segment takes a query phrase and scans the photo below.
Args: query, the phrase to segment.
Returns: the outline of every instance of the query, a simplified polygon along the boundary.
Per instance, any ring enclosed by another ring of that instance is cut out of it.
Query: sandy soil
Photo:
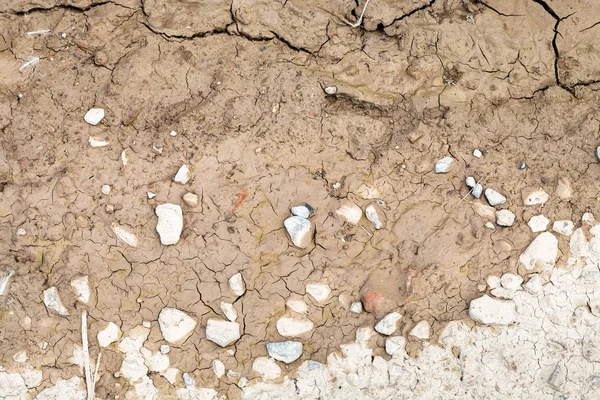
[[[364,3],[342,0],[296,0],[170,1],[18,0],[0,2],[0,272],[16,271],[6,294],[0,298],[0,364],[7,372],[24,367],[12,356],[26,350],[28,366],[43,371],[43,382],[29,391],[28,397],[82,372],[71,358],[80,341],[81,309],[89,311],[90,351],[94,358],[100,351],[95,334],[112,321],[125,333],[149,320],[151,326],[145,347],[154,352],[165,343],[156,319],[164,307],[180,308],[199,322],[191,337],[170,351],[170,366],[192,375],[198,385],[235,399],[243,392],[234,379],[218,379],[211,368],[215,358],[254,383],[260,378],[252,368],[253,359],[267,355],[265,343],[282,340],[275,327],[278,317],[295,315],[284,303],[293,296],[306,300],[314,330],[299,339],[305,344],[301,359],[281,369],[290,377],[305,360],[323,361],[342,344],[354,341],[358,327],[372,326],[387,312],[397,310],[403,314],[398,334],[407,336],[407,354],[417,357],[424,343],[406,335],[420,319],[431,322],[433,344],[452,320],[476,326],[467,313],[470,300],[480,296],[487,275],[528,274],[517,259],[534,237],[526,222],[540,212],[554,220],[580,221],[585,211],[600,216],[600,166],[594,152],[600,143],[600,3],[592,0],[426,1],[370,0],[362,26],[353,29],[342,20],[355,21]],[[514,226],[490,230],[483,225],[494,218],[484,216],[463,181],[470,175],[509,198],[503,207],[517,214]],[[100,398],[124,398],[133,385],[118,373],[124,357],[115,344],[103,350],[96,395]],[[315,238],[309,249],[299,250],[290,243],[282,224],[291,206],[306,202],[314,207]],[[221,301],[234,303],[243,334],[234,345],[222,349],[205,338],[206,320],[222,316]],[[168,202],[183,205],[184,229],[177,246],[162,246],[156,228],[155,206]],[[348,200],[363,208],[378,200],[385,219],[383,229],[377,230],[364,218],[357,227],[343,222],[334,212]],[[349,314],[348,306],[370,290],[384,293],[386,302],[373,313]],[[71,315],[63,318],[49,312],[43,302],[43,291],[54,285]],[[524,206],[522,191],[542,187],[551,197],[544,206]],[[70,281],[88,275],[92,294],[87,305],[77,300]],[[306,293],[307,283],[327,283],[333,291],[326,302],[319,303]],[[163,399],[174,395],[182,380],[173,385],[157,374],[149,375]],[[248,291],[241,297],[232,293],[226,280],[240,271]],[[91,107],[103,107],[107,116],[95,127],[82,120]],[[433,165],[447,155],[456,159],[448,174],[434,174]],[[172,181],[181,164],[189,165],[193,179],[184,185]],[[135,248],[116,238],[115,225],[138,236]],[[189,191],[201,196],[197,207],[186,206],[181,197]],[[385,357],[384,337],[374,338],[373,354]],[[90,147],[89,136],[111,142],[104,148]],[[19,70],[32,57],[40,57],[37,65]],[[569,241],[559,242],[561,255],[568,254]],[[102,194],[101,185],[112,185],[110,195]],[[328,96],[323,88],[335,86],[337,93]],[[484,152],[480,159],[472,155],[474,148]],[[49,33],[27,34],[45,28]]]

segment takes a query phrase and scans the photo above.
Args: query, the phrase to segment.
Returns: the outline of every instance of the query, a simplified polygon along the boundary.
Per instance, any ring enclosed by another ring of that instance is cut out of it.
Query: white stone
[[[148,376],[143,376],[140,381],[134,384],[135,394],[137,399],[144,400],[149,399],[147,400],[154,399],[158,399],[158,391],[153,382]]]
[[[451,157],[445,157],[445,158],[438,160],[435,165],[435,172],[436,174],[443,173],[447,173],[451,165],[455,160]]]
[[[195,320],[182,311],[174,308],[163,308],[159,314],[158,321],[161,332],[166,341],[173,344],[182,344],[191,335],[197,324]]]
[[[332,95],[337,93],[337,87],[335,86],[329,86],[324,88],[325,93],[329,95]]]
[[[425,340],[430,338],[430,326],[428,322],[424,320],[422,320],[416,324],[414,328],[410,331],[410,335],[414,336],[420,339]]]
[[[534,268],[536,264],[540,264],[543,268],[550,269],[554,267],[558,253],[558,240],[551,232],[543,232],[535,238],[524,252],[519,256],[519,261],[524,265],[526,269],[530,270]]]
[[[501,281],[499,277],[497,276],[491,275],[486,278],[486,282],[490,289],[494,289],[500,287],[501,283]]]
[[[564,236],[568,236],[572,235],[574,228],[574,224],[572,221],[568,220],[558,220],[560,221],[554,221],[552,230]]]
[[[540,275],[539,274],[535,274],[530,277],[528,281],[524,286],[525,290],[534,295],[540,294],[542,290],[542,279]]]
[[[26,368],[21,374],[26,386],[31,389],[37,387],[41,384],[43,380],[43,376],[42,371]]]
[[[362,217],[363,213],[360,207],[353,203],[346,203],[336,210],[336,214],[343,220],[349,224],[353,225],[357,225]]]
[[[242,296],[245,292],[245,284],[243,280],[241,273],[237,273],[235,274],[229,278],[228,283],[230,288],[236,296]]]
[[[313,283],[306,285],[306,292],[318,302],[322,302],[326,300],[331,293],[330,287],[326,284],[320,284]]]
[[[481,184],[476,184],[473,188],[470,194],[476,198],[480,198],[482,194],[483,190],[483,188]]]
[[[104,184],[106,185],[102,185],[101,190],[101,191],[104,195],[108,195],[110,194],[112,189],[110,185]]]
[[[146,328],[151,328],[151,322],[149,321],[143,321],[142,323],[142,327],[143,326]]]
[[[593,214],[588,212],[587,212],[583,214],[582,218],[582,222],[584,222],[591,226],[593,226],[595,223],[595,218]]]
[[[185,164],[181,166],[173,179],[174,182],[178,183],[185,184],[190,180],[191,176],[189,168]]]
[[[506,198],[498,192],[496,190],[489,188],[488,187],[485,191],[485,196],[488,202],[491,206],[495,206],[503,204],[506,202]]]
[[[180,206],[171,203],[167,203],[156,206],[155,212],[158,217],[156,229],[159,234],[162,245],[174,245],[179,241],[183,226],[183,221],[182,210]]]
[[[292,242],[296,247],[301,248],[305,248],[309,247],[312,241],[312,229],[311,222],[307,219],[302,217],[296,216],[292,216],[284,220],[284,226]]]
[[[17,363],[23,363],[27,361],[29,359],[27,354],[26,351],[23,350],[18,352],[13,355],[13,361]]]
[[[73,351],[72,355],[67,361],[75,365],[79,366],[81,372],[82,371],[83,373],[83,367],[84,363],[83,358],[83,350],[81,345],[75,344],[73,347]]]
[[[99,148],[108,146],[110,143],[109,141],[101,139],[102,138],[94,137],[90,136],[88,140],[89,143],[92,148]]]
[[[56,287],[50,287],[44,291],[44,303],[48,309],[61,316],[68,316],[69,314],[61,299],[59,295]]]
[[[375,206],[371,205],[370,205],[366,207],[365,212],[366,217],[369,221],[373,223],[374,227],[378,230],[382,228],[384,224],[383,223]]]
[[[402,336],[391,336],[386,338],[385,345],[385,350],[388,355],[393,356],[400,354],[404,351],[406,343],[406,339]]]
[[[479,149],[475,149],[473,152],[473,155],[478,158],[481,158],[482,157],[482,153]]]
[[[401,318],[401,314],[397,312],[393,312],[388,314],[381,320],[375,325],[374,329],[381,334],[390,336],[392,334],[396,331],[398,322]]]
[[[501,284],[503,288],[514,291],[519,290],[523,281],[522,277],[518,275],[510,273],[506,273],[502,275],[501,280]]]
[[[523,201],[525,205],[538,205],[546,203],[549,199],[549,195],[542,189],[525,188],[522,193]]]
[[[195,207],[198,205],[199,201],[199,196],[193,193],[189,192],[183,196],[183,201],[190,207]]]
[[[531,231],[535,233],[545,231],[550,221],[543,215],[532,216],[528,223],[529,228],[530,227]]]
[[[470,318],[477,322],[487,325],[508,325],[514,322],[516,313],[515,308],[515,303],[512,301],[499,300],[491,298],[487,295],[483,295],[482,297],[472,300],[469,306],[469,314]]]
[[[128,153],[128,149],[126,149],[121,152],[121,160],[122,164],[124,167],[128,165],[129,161]]]
[[[237,319],[238,315],[237,312],[231,303],[221,302],[220,307],[225,316],[228,320],[233,322]]]
[[[102,330],[97,333],[97,339],[100,347],[107,347],[114,342],[120,339],[121,335],[121,331],[119,327],[113,322],[109,322],[107,326]]]
[[[491,230],[495,230],[495,228],[494,224],[488,221],[484,225],[485,227]]]
[[[160,350],[161,354],[168,354],[170,351],[171,350],[169,345],[165,344],[163,344],[160,346]]]
[[[89,300],[90,296],[89,280],[88,276],[82,276],[72,280],[70,284],[74,290],[76,296],[79,301],[85,304],[87,304]]]
[[[84,400],[87,398],[85,386],[82,380],[78,376],[73,376],[71,379],[65,380],[60,379],[53,385],[41,391],[35,398],[35,400]]]
[[[477,183],[474,177],[470,176],[469,176],[465,179],[465,183],[467,187],[471,188],[475,187],[475,186]]]
[[[195,380],[193,376],[186,372],[187,373],[183,373],[183,377],[184,383],[186,386],[187,387],[194,387],[195,385]]]
[[[508,227],[513,225],[515,218],[515,214],[508,210],[501,210],[496,212],[496,225]]]
[[[125,358],[123,360],[119,371],[122,376],[126,378],[132,383],[137,382],[148,373],[148,369],[145,364],[145,360],[140,351],[149,334],[149,330],[141,326],[137,326],[129,332],[129,336],[125,337],[119,344],[118,349],[125,354]]]
[[[84,118],[85,122],[93,126],[95,126],[104,118],[105,114],[104,109],[100,108],[92,108],[85,114]]]
[[[169,135],[173,137],[177,136],[177,132],[175,130],[171,130],[173,131],[170,131]]]
[[[18,373],[8,373],[1,369],[0,370],[0,395],[2,400],[25,400],[30,398],[27,393],[27,387],[25,383],[24,378]]]
[[[206,338],[222,347],[225,347],[233,343],[239,339],[241,335],[240,332],[240,327],[239,323],[222,320],[210,319],[207,321],[206,334]]]
[[[120,226],[115,223],[111,223],[111,228],[116,237],[121,241],[126,244],[132,247],[137,247],[138,243],[138,240],[136,235],[127,229]]]
[[[281,374],[281,368],[277,364],[272,358],[264,357],[260,357],[255,359],[252,365],[252,369],[259,374],[260,374],[263,380],[274,380],[279,378]]]
[[[17,231],[17,235],[20,236],[25,236],[27,233],[25,229],[23,228],[18,228]]]
[[[292,318],[287,317],[283,317],[278,320],[276,326],[278,331],[281,336],[288,337],[299,336],[305,333],[312,331],[314,328],[314,324],[309,320],[303,320]]]
[[[217,377],[218,378],[220,378],[224,376],[225,372],[225,368],[224,363],[217,359],[214,359],[212,365],[213,363],[213,371]]]
[[[297,313],[303,314],[307,313],[308,309],[308,307],[306,303],[302,300],[298,299],[289,298],[286,302],[287,307],[291,309],[293,311]]]
[[[171,367],[172,368],[169,368],[165,371],[160,374],[172,385],[176,383],[178,375],[179,375],[180,371],[179,369]]]
[[[311,211],[307,206],[303,205],[299,206],[295,206],[291,207],[291,211],[292,215],[304,218],[306,219],[310,217]]]
[[[151,372],[162,372],[166,371],[169,367],[170,362],[168,356],[159,352],[154,353],[149,350],[145,348],[141,348],[140,351],[144,359],[146,365]]]
[[[269,356],[276,360],[283,362],[287,364],[291,363],[298,359],[302,355],[303,347],[302,343],[294,341],[287,341],[283,342],[278,342],[268,343],[266,345]]]
[[[360,314],[363,310],[362,302],[358,301],[357,302],[353,302],[350,306],[350,312],[358,314]]]
[[[148,199],[154,199],[152,198],[156,197],[156,193],[150,192],[151,191],[147,192],[147,195]]]

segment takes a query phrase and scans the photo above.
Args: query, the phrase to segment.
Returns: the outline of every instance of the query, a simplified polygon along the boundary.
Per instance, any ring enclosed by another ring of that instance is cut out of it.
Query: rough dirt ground
[[[43,372],[43,382],[26,394],[31,397],[59,381],[83,374],[70,360],[80,340],[80,313],[85,308],[90,313],[90,354],[99,354],[96,333],[112,320],[125,333],[146,321],[153,323],[145,347],[155,352],[164,342],[156,320],[162,307],[176,307],[200,322],[190,339],[169,352],[171,366],[194,376],[198,387],[211,388],[233,400],[243,395],[235,379],[216,379],[211,364],[217,358],[255,384],[260,378],[251,368],[253,359],[266,355],[265,343],[282,339],[274,328],[278,317],[291,315],[284,302],[293,294],[304,297],[316,328],[305,338],[302,359],[281,369],[290,378],[306,359],[325,363],[329,354],[355,339],[357,328],[373,325],[381,315],[348,313],[345,302],[358,300],[365,286],[392,287],[402,317],[399,334],[406,335],[419,319],[431,322],[433,344],[452,320],[475,326],[467,314],[469,301],[479,296],[487,275],[510,272],[527,275],[517,258],[534,237],[526,222],[541,212],[552,220],[570,219],[579,224],[584,211],[600,216],[600,166],[594,152],[600,141],[600,2],[591,0],[425,1],[371,0],[362,25],[352,30],[341,19],[355,20],[363,6],[349,0],[136,1],[5,0],[0,2],[0,271],[15,270],[7,295],[2,297],[0,319],[0,365],[9,373],[24,368],[12,356],[23,349],[28,355],[27,365]],[[488,230],[474,207],[463,180],[470,174],[505,195],[517,219],[513,227]],[[307,202],[314,207],[315,245],[303,252],[291,246],[282,225],[291,205]],[[224,350],[205,338],[206,319],[221,315],[220,301],[234,302],[244,334],[236,344]],[[103,351],[96,396],[105,399],[132,397],[130,383],[118,374],[123,356],[114,345]],[[159,244],[154,207],[165,202],[183,204],[184,228],[181,240],[173,247]],[[366,219],[358,227],[343,224],[334,213],[346,198],[364,208],[376,198],[384,201],[385,228],[376,232]],[[71,315],[64,319],[48,312],[42,301],[44,290],[55,285]],[[520,191],[530,186],[543,187],[552,197],[543,207],[524,206]],[[77,300],[69,282],[82,275],[89,276],[93,297],[86,306]],[[320,305],[304,292],[307,283],[327,283],[333,290],[327,302]],[[162,399],[175,397],[182,380],[172,385],[157,374],[149,374]],[[140,240],[136,248],[115,239],[111,223],[130,229]],[[227,278],[240,271],[249,290],[239,299],[228,289]],[[85,124],[83,116],[90,107],[104,107],[107,117],[96,127]],[[171,181],[183,162],[190,166],[194,177],[186,186]],[[449,155],[457,159],[448,174],[434,174],[434,161]],[[560,178],[570,181],[573,196],[565,200],[553,194]],[[180,197],[189,190],[202,196],[197,208],[186,207]],[[407,354],[414,358],[424,350],[421,341],[408,337]],[[381,336],[373,340],[373,354],[386,357]],[[110,140],[109,147],[91,148],[89,136]],[[41,58],[37,67],[18,71],[31,55]],[[457,394],[441,386],[434,397],[451,397]],[[248,195],[233,212],[231,207],[243,190]],[[560,239],[560,253],[566,257],[570,243]],[[114,186],[108,197],[99,191],[105,183]],[[27,32],[47,28],[50,34],[29,36]],[[572,398],[593,398],[583,388]],[[325,95],[326,86],[337,86],[337,95]],[[130,162],[124,167],[120,156],[125,149]],[[471,154],[477,147],[485,154],[479,160]]]

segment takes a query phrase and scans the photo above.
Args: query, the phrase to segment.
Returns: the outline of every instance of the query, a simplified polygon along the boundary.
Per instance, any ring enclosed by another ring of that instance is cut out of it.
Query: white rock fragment
[[[121,335],[121,331],[119,327],[113,322],[109,322],[107,326],[102,330],[98,332],[97,337],[98,342],[100,347],[106,347],[120,339]]]
[[[197,324],[195,320],[182,311],[174,308],[163,308],[160,313],[158,319],[159,326],[164,339],[168,342],[174,344],[182,344],[192,333]]]
[[[447,173],[451,165],[455,160],[451,157],[445,157],[445,158],[438,160],[435,165],[435,173],[438,174],[443,173]]]
[[[523,281],[522,277],[518,275],[510,273],[506,273],[502,275],[501,280],[501,284],[503,288],[514,291],[519,290]]]
[[[522,195],[523,201],[525,205],[537,205],[546,203],[549,199],[549,195],[542,189],[527,188],[523,190]]]
[[[25,229],[23,228],[18,228],[16,233],[17,233],[18,236],[25,236],[27,233]]]
[[[121,152],[121,160],[123,167],[127,166],[129,162],[128,151],[128,149],[126,149]]]
[[[143,357],[140,351],[149,334],[149,329],[145,328],[141,326],[137,326],[128,332],[128,336],[121,340],[117,348],[126,355],[123,360],[119,371],[122,376],[126,378],[132,383],[136,382],[146,375],[147,375],[148,370]]]
[[[425,340],[430,338],[430,326],[428,322],[424,320],[422,320],[416,324],[414,328],[410,331],[410,335],[411,335],[420,339]]]
[[[291,210],[292,215],[308,219],[309,217],[312,212],[312,207],[311,207],[307,205],[302,205],[298,206],[292,206],[290,212]]]
[[[104,184],[106,185],[102,185],[101,190],[101,191],[104,195],[108,195],[110,194],[112,189],[110,185]]]
[[[360,314],[363,310],[362,302],[358,302],[360,301],[356,302],[353,302],[350,306],[350,312],[358,314]]]
[[[529,228],[530,227],[531,231],[535,233],[545,231],[550,221],[543,215],[532,216],[528,223]]]
[[[294,341],[287,341],[283,342],[277,342],[269,343],[266,345],[269,356],[276,360],[283,362],[287,364],[291,363],[298,359],[302,355],[303,347],[302,343]]]
[[[151,372],[165,372],[169,367],[170,362],[168,356],[158,352],[153,353],[149,350],[145,348],[141,348],[140,351],[144,359],[146,365]]]
[[[375,325],[374,329],[381,334],[390,336],[392,334],[396,331],[398,322],[401,318],[401,314],[397,312],[393,312],[388,314],[381,320]]]
[[[171,130],[173,131],[170,131],[169,135],[173,137],[177,136],[177,132],[175,130]]]
[[[373,223],[374,227],[378,230],[382,228],[384,224],[383,223],[379,215],[378,211],[376,207],[372,205],[368,205],[365,210],[365,214],[367,219],[371,222]]]
[[[88,111],[84,117],[85,122],[93,126],[95,126],[104,118],[105,114],[104,109],[100,108],[93,108],[89,110]]]
[[[284,317],[279,319],[276,324],[277,330],[281,336],[287,337],[291,337],[298,336],[311,331],[314,329],[314,324],[309,320],[302,320],[288,317]]]
[[[72,378],[65,380],[60,379],[52,386],[46,388],[37,394],[34,400],[50,400],[65,399],[72,400],[83,400],[87,398],[86,395],[85,385],[79,377],[73,376]]]
[[[479,149],[475,149],[473,152],[473,156],[478,157],[476,158],[480,158],[482,157],[482,153]]]
[[[555,221],[553,224],[553,231],[565,236],[569,236],[572,235],[574,228],[574,224],[572,221],[568,220],[558,220],[560,221]]]
[[[526,291],[534,295],[540,294],[542,291],[542,279],[540,275],[538,274],[534,274],[529,278],[528,282],[523,285]]]
[[[331,293],[331,288],[326,284],[322,284],[312,283],[307,285],[306,286],[306,292],[312,297],[319,303],[324,301],[328,298]]]
[[[48,309],[60,316],[68,316],[69,314],[61,299],[59,295],[56,287],[50,287],[44,291],[44,303]]]
[[[149,321],[143,321],[142,324],[143,327],[147,328],[151,328],[151,322]]]
[[[156,197],[156,193],[152,192],[148,191],[150,192],[147,192],[147,195],[148,199],[154,199],[152,198]]]
[[[259,374],[260,374],[263,380],[274,380],[279,378],[281,374],[281,368],[277,364],[272,358],[264,357],[260,357],[255,359],[252,365],[252,369]]]
[[[181,166],[173,179],[174,182],[178,183],[185,184],[189,181],[191,177],[189,168],[185,164]]]
[[[76,296],[79,301],[85,304],[87,304],[89,300],[90,296],[89,280],[88,276],[82,276],[72,280],[70,284],[73,288]]]
[[[178,243],[183,227],[183,221],[182,210],[180,206],[172,203],[167,203],[156,206],[155,212],[158,217],[156,229],[159,234],[161,243],[164,245],[173,245]]]
[[[224,363],[217,359],[215,359],[212,364],[213,366],[213,371],[215,375],[219,378],[223,377],[225,374],[225,368]]]
[[[514,322],[516,313],[515,308],[515,303],[511,301],[493,299],[487,295],[483,295],[482,297],[472,300],[469,306],[469,314],[470,318],[477,322],[487,325],[508,325]]]
[[[185,383],[186,387],[194,387],[195,385],[195,380],[193,376],[186,372],[186,373],[183,374],[184,385]]]
[[[17,363],[23,363],[27,361],[29,359],[27,354],[26,351],[23,350],[18,352],[13,355],[13,361]]]
[[[115,223],[111,223],[111,228],[116,237],[121,241],[126,244],[132,247],[137,247],[138,243],[138,240],[136,235],[125,228],[120,226]]]
[[[467,187],[471,188],[475,187],[475,186],[477,183],[474,177],[470,176],[469,176],[465,179],[465,183]]]
[[[162,344],[160,347],[160,353],[163,354],[168,354],[170,351],[171,350],[169,345],[165,344]]]
[[[595,225],[595,218],[593,214],[588,212],[587,212],[583,214],[582,218],[582,222],[584,222],[591,226]]]
[[[43,375],[41,371],[27,368],[20,374],[27,388],[35,388],[41,385],[43,379]]]
[[[543,232],[535,238],[524,252],[519,256],[519,261],[524,265],[526,269],[530,270],[534,268],[539,263],[543,268],[550,269],[554,267],[558,253],[558,240],[551,232]]]
[[[473,188],[470,194],[476,198],[480,198],[483,192],[483,188],[481,184],[476,184]]]
[[[400,354],[404,351],[406,343],[406,339],[402,336],[392,336],[386,338],[385,345],[385,350],[388,355],[393,356]]]
[[[501,286],[501,279],[497,276],[491,275],[486,278],[486,282],[490,289],[495,289]]]
[[[485,196],[488,202],[491,206],[495,206],[503,204],[506,202],[506,198],[498,192],[496,190],[489,188],[488,187],[485,191]]]
[[[240,332],[240,325],[235,322],[231,322],[223,320],[210,319],[207,321],[206,334],[206,338],[222,347],[225,347],[233,343],[239,339],[241,335]]]
[[[229,278],[228,283],[230,288],[236,296],[242,296],[245,292],[246,288],[245,287],[245,283],[241,274],[241,273],[237,273],[235,274]]]
[[[220,307],[223,312],[228,320],[234,323],[238,316],[237,312],[231,303],[221,302]]]
[[[358,224],[362,217],[363,213],[360,207],[353,203],[346,203],[336,210],[336,214],[343,220],[349,224],[354,225]]]
[[[577,259],[590,256],[590,245],[582,228],[577,228],[574,232],[571,237],[569,245],[570,252],[569,263],[578,261]]]
[[[504,226],[507,227],[512,226],[515,220],[515,214],[508,210],[500,210],[496,212],[496,224],[500,226]]]
[[[484,225],[485,227],[491,230],[495,230],[495,228],[494,224],[488,221]]]
[[[324,88],[325,93],[329,95],[333,95],[337,93],[337,87],[335,86],[329,86]]]
[[[195,207],[198,205],[199,201],[199,196],[193,193],[189,192],[183,196],[183,201],[190,207]]]
[[[300,314],[304,314],[308,312],[308,307],[306,303],[303,300],[290,298],[286,302],[287,307],[291,309],[293,311]]]
[[[92,148],[99,148],[108,146],[110,143],[109,141],[101,139],[96,137],[92,137],[90,136],[88,140],[89,143]]]
[[[284,220],[284,226],[292,242],[296,247],[301,248],[306,248],[310,246],[312,239],[312,229],[311,222],[307,219],[302,217],[296,216],[292,216]]]
[[[176,368],[169,368],[165,371],[160,374],[172,385],[176,383],[178,375],[180,372],[180,370]]]

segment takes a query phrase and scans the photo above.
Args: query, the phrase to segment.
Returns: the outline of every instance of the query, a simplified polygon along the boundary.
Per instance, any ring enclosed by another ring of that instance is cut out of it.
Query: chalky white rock
[[[331,293],[331,288],[326,284],[322,284],[312,283],[307,285],[306,286],[306,292],[314,299],[318,302],[322,302],[326,300]]]
[[[279,378],[281,374],[281,368],[277,364],[272,358],[264,357],[260,357],[255,359],[252,365],[252,369],[259,374],[260,374],[263,380],[274,380]]]
[[[437,161],[435,165],[435,173],[438,174],[443,173],[447,173],[449,170],[451,165],[455,160],[451,157],[446,157]]]
[[[293,311],[300,314],[304,314],[308,312],[308,307],[306,303],[303,300],[290,298],[286,302],[287,307],[291,309]]]
[[[496,224],[500,226],[508,227],[512,226],[515,220],[515,214],[513,213],[509,210],[500,210],[496,212]]]
[[[312,239],[312,228],[311,223],[308,219],[301,217],[297,216],[293,216],[288,218],[284,222],[284,226],[293,244],[297,247],[302,249],[310,246]]]
[[[528,223],[529,228],[530,227],[531,231],[535,233],[545,231],[547,228],[550,221],[543,215],[532,216]]]
[[[108,146],[111,143],[107,140],[104,140],[100,138],[96,137],[92,137],[90,136],[88,140],[89,143],[92,148],[99,148]]]
[[[195,320],[182,311],[174,308],[163,308],[160,313],[158,319],[159,326],[164,339],[168,342],[174,344],[182,344],[192,333],[197,324]]]
[[[404,351],[406,343],[406,339],[402,336],[391,336],[386,338],[385,345],[385,350],[387,354],[391,356],[395,356],[400,354]]]
[[[485,191],[485,196],[488,202],[491,206],[495,206],[503,204],[506,202],[506,198],[498,192],[496,190],[489,188],[488,187]]]
[[[50,287],[44,291],[44,303],[47,308],[51,311],[60,316],[68,316],[69,312],[64,305],[58,292],[56,287]]]
[[[392,334],[396,331],[398,322],[401,318],[401,314],[397,312],[393,312],[388,314],[381,320],[375,325],[374,329],[381,334],[390,336]]]
[[[382,228],[383,226],[384,225],[377,209],[374,205],[368,205],[365,210],[365,214],[368,220],[373,223],[374,227],[378,230]]]
[[[85,122],[93,126],[95,126],[104,118],[105,114],[105,113],[104,109],[100,108],[92,108],[85,114],[84,118]]]
[[[167,204],[162,204],[156,207],[155,212],[158,217],[156,229],[159,234],[161,243],[164,245],[174,245],[178,243],[183,227],[183,221],[182,210],[180,206],[172,203],[165,203]]]
[[[283,362],[287,364],[291,363],[298,359],[302,355],[303,347],[302,342],[292,341],[287,341],[283,342],[277,342],[269,343],[266,345],[269,356],[276,360]]]
[[[524,265],[527,270],[531,270],[538,264],[546,269],[551,269],[554,267],[558,253],[558,240],[551,232],[543,232],[535,238],[521,255],[518,260]]]
[[[488,295],[484,295],[479,298],[472,300],[469,306],[469,314],[470,318],[477,322],[487,325],[508,325],[514,322],[516,317],[515,302],[508,300],[500,300],[492,298]]]
[[[207,321],[206,334],[206,338],[222,347],[226,347],[238,340],[241,336],[240,331],[240,327],[239,323],[222,320],[210,319]]]
[[[363,307],[361,302],[353,302],[350,306],[350,312],[357,314],[359,314],[363,311]]]
[[[309,320],[304,320],[286,317],[278,319],[276,326],[277,330],[281,336],[290,337],[299,336],[311,331],[314,329],[314,324]]]
[[[221,302],[220,307],[223,312],[228,320],[234,323],[238,316],[237,312],[231,303]]]
[[[549,199],[549,195],[541,188],[527,188],[522,191],[522,195],[523,201],[525,205],[538,205],[546,203]]]
[[[348,202],[336,210],[336,214],[344,221],[349,224],[354,225],[358,224],[362,217],[363,213],[360,207],[353,203]]]
[[[237,273],[235,274],[229,278],[228,283],[230,288],[236,296],[242,296],[245,292],[246,288],[241,273]]]
[[[109,322],[106,327],[98,332],[97,337],[98,343],[100,347],[106,347],[120,339],[121,335],[121,331],[119,327],[115,324],[113,322]]]
[[[430,338],[430,326],[428,322],[424,320],[422,320],[417,323],[414,328],[410,331],[410,335],[411,335],[419,339],[425,340]]]
[[[553,224],[553,231],[558,233],[564,236],[569,236],[573,234],[574,227],[574,223],[572,221],[568,220],[558,220],[560,221],[555,221]]]
[[[196,207],[198,204],[199,200],[199,196],[193,193],[189,192],[183,196],[183,201],[190,207]]]
[[[132,247],[137,247],[138,243],[138,239],[136,235],[132,232],[126,228],[120,226],[113,222],[111,224],[111,228],[116,237],[121,241],[126,244]]]
[[[82,276],[72,280],[70,284],[74,290],[76,296],[78,300],[85,304],[87,304],[89,300],[90,296],[89,280],[88,276]]]
[[[173,181],[177,183],[186,184],[191,178],[191,174],[189,168],[185,164],[181,166],[173,179]]]

